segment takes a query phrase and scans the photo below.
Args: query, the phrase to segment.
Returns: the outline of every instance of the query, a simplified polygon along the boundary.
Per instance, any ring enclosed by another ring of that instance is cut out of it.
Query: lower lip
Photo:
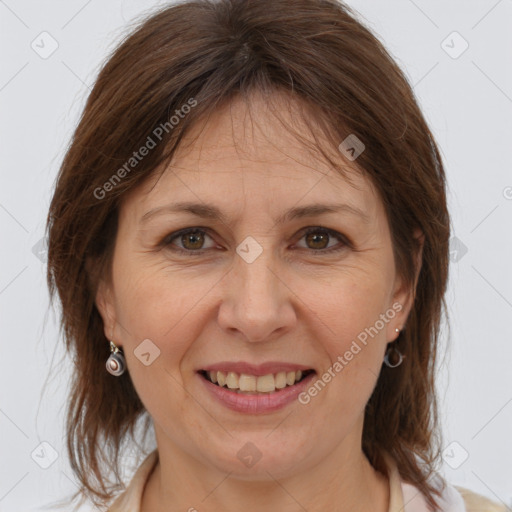
[[[264,395],[248,395],[231,390],[225,387],[221,387],[211,382],[200,374],[197,374],[208,390],[221,404],[230,409],[237,412],[252,414],[261,414],[273,412],[281,409],[296,400],[298,395],[306,389],[316,373],[311,373],[298,383]]]

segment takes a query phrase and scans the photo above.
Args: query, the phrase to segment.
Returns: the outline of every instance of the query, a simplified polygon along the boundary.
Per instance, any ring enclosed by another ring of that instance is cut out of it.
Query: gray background
[[[348,0],[396,58],[408,76],[441,149],[448,176],[450,210],[454,225],[450,286],[447,296],[452,331],[444,330],[444,343],[449,338],[450,350],[441,367],[439,385],[445,438],[444,475],[452,481],[512,506],[512,370],[512,277],[509,266],[512,256],[512,157],[510,151],[512,131],[512,0],[455,1],[397,0]],[[43,505],[77,489],[66,458],[62,423],[70,364],[59,343],[56,315],[48,309],[48,295],[45,283],[44,247],[40,246],[54,178],[100,64],[126,31],[128,24],[143,12],[158,5],[156,1],[114,0],[22,1],[0,0],[0,130],[1,150],[0,225],[2,241],[0,283],[1,356],[0,363],[0,512],[40,510]]]

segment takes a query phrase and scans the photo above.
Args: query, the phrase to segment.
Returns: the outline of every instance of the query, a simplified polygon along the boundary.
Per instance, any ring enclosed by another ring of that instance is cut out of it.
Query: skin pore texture
[[[387,344],[397,338],[396,328],[403,328],[412,304],[412,294],[403,286],[396,272],[389,229],[384,207],[372,186],[351,161],[345,164],[357,189],[306,148],[275,119],[263,97],[254,94],[249,104],[236,98],[185,137],[199,137],[186,147],[181,145],[162,177],[151,179],[128,196],[121,205],[112,268],[112,283],[102,282],[95,299],[105,324],[105,335],[123,349],[132,381],[154,423],[159,459],[143,493],[142,511],[182,510],[251,512],[264,510],[297,511],[388,511],[390,482],[370,465],[361,448],[364,410],[378,378]],[[274,360],[312,367],[320,377],[367,327],[373,326],[397,301],[402,308],[306,406],[295,401],[274,412],[257,415],[237,412],[212,399],[196,370],[223,361],[242,361],[258,364]],[[216,205],[225,215],[224,222],[187,213],[158,213],[140,221],[149,210],[183,201]],[[276,222],[288,209],[315,204],[348,204],[363,211],[367,219],[345,210]],[[236,247],[249,235],[259,243],[263,252],[250,264],[237,254]],[[160,355],[146,367],[133,352],[147,338],[160,349]],[[249,442],[261,453],[260,461],[248,468],[236,455]],[[198,240],[170,235],[185,228],[203,228]],[[300,128],[284,100],[279,111],[280,118]],[[310,237],[303,232],[308,227],[319,227]],[[341,238],[325,233],[325,229],[339,233]]]

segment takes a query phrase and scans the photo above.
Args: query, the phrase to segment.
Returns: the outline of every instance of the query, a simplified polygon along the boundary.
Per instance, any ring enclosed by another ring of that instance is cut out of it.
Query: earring
[[[392,345],[387,348],[384,358],[384,363],[387,367],[391,368],[395,368],[401,365],[403,361],[404,357],[397,347],[394,345]],[[396,328],[395,331],[400,334],[400,329]]]
[[[115,376],[120,376],[125,372],[126,368],[126,364],[124,356],[120,349],[115,345],[113,341],[110,341],[110,345],[111,353],[109,357],[106,362],[106,368],[109,373]]]

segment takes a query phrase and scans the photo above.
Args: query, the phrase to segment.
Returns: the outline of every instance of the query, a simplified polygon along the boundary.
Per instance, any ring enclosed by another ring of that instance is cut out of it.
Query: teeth
[[[257,389],[257,391],[262,392],[271,392],[275,391],[275,383],[274,376],[273,374],[269,374],[267,375],[258,377],[256,381]]]
[[[286,377],[286,372],[280,372],[276,374],[275,381],[275,386],[277,389],[281,389],[287,386]]]
[[[238,386],[241,391],[249,391],[253,392],[257,390],[257,377],[251,375],[241,374],[238,380]]]
[[[298,371],[282,372],[275,374],[269,374],[257,377],[257,376],[245,374],[239,374],[235,372],[209,371],[207,374],[210,380],[222,387],[225,386],[232,390],[237,390],[241,392],[262,392],[266,393],[281,389],[294,384],[302,378],[303,372],[299,370]]]
[[[228,372],[226,379],[226,384],[229,389],[238,389],[239,387],[239,379],[237,374],[233,372]]]

